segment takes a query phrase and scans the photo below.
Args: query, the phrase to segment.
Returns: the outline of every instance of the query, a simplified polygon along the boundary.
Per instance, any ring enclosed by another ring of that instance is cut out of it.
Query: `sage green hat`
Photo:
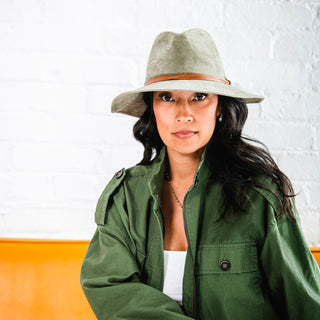
[[[121,113],[137,117],[141,116],[145,110],[146,106],[143,100],[143,93],[157,91],[188,91],[210,93],[244,99],[248,103],[257,103],[262,101],[264,97],[244,91],[232,85],[230,80],[226,78],[220,57],[215,45],[211,37],[206,31],[199,29],[191,29],[179,34],[171,32],[164,32],[158,35],[154,42],[148,61],[146,75],[146,81],[144,86],[132,91],[122,93],[113,100],[111,108],[111,112]]]

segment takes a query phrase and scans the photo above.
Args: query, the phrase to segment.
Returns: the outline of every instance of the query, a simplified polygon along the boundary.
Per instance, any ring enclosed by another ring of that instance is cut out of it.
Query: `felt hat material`
[[[147,65],[145,85],[137,89],[120,94],[112,101],[111,112],[121,113],[137,117],[141,116],[145,110],[146,106],[143,100],[143,93],[157,91],[189,91],[206,93],[210,93],[244,99],[248,103],[257,103],[262,101],[263,97],[256,94],[247,92],[234,86],[226,77],[219,54],[211,37],[206,31],[199,29],[191,29],[182,33],[166,32],[160,33],[155,40],[150,53]]]

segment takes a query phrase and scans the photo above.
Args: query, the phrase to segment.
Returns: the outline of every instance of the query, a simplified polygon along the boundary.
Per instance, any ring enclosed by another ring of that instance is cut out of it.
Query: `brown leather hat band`
[[[157,82],[171,80],[205,80],[210,81],[221,82],[226,84],[231,85],[231,81],[226,79],[221,78],[209,75],[201,74],[178,74],[180,75],[161,76],[153,78],[145,82],[145,85],[148,85]]]

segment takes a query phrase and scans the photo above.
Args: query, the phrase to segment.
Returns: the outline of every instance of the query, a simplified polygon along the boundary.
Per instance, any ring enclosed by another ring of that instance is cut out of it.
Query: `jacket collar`
[[[161,150],[158,156],[153,160],[152,167],[152,176],[149,182],[148,183],[150,192],[155,202],[158,207],[161,207],[161,198],[162,186],[164,178],[166,167],[166,147],[164,146]]]
[[[152,169],[152,176],[148,184],[151,195],[154,199],[157,205],[161,208],[161,195],[163,182],[166,169],[166,157],[167,151],[165,145],[161,150],[158,156],[154,159],[152,165],[151,163]],[[193,180],[193,185],[190,187],[197,187],[200,181],[203,182],[208,180],[210,176],[210,171],[205,162],[206,148],[201,156],[201,160],[198,166]]]

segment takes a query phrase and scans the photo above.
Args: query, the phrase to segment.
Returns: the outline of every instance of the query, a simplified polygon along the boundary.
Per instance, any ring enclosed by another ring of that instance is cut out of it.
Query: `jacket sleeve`
[[[107,216],[105,224],[99,212],[96,212],[96,222],[99,222],[97,229],[89,245],[81,270],[81,284],[84,292],[95,314],[99,320],[128,319],[136,320],[149,319],[187,320],[192,318],[185,316],[179,304],[155,288],[141,282],[141,276],[138,263],[136,257],[137,254],[134,241],[130,233],[130,228],[124,202],[124,192],[120,189],[115,196],[111,196],[110,187],[107,187],[103,194],[100,198],[96,209],[106,211]]]
[[[290,221],[284,216],[277,221],[274,212],[270,206],[268,215],[269,219],[267,234],[261,253],[261,258],[262,266],[270,288],[272,297],[280,310],[285,314],[287,319],[320,319],[320,273],[319,268],[307,245],[300,226],[299,221]]]

